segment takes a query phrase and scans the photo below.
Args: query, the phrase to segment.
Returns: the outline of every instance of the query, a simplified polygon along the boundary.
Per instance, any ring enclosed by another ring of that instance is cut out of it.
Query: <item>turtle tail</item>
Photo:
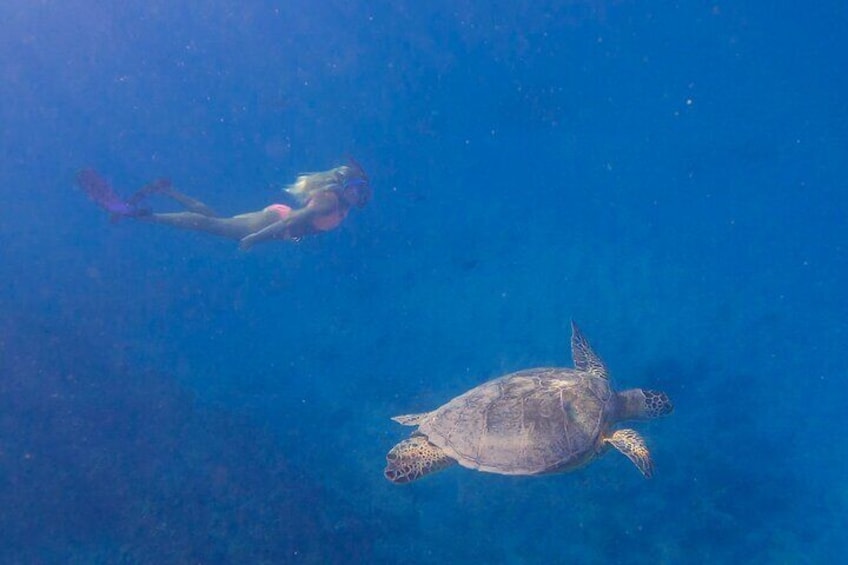
[[[402,415],[391,418],[394,421],[400,424],[408,426],[417,426],[421,424],[425,416],[426,416],[430,413],[419,413],[413,414]]]

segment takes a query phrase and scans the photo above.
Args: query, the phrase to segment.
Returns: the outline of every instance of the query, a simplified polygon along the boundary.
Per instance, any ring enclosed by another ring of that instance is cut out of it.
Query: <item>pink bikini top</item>
[[[329,231],[339,226],[348,214],[348,209],[341,206],[337,195],[333,193],[332,195],[336,200],[336,206],[333,212],[320,216],[314,218],[312,222],[314,228],[320,231]],[[307,204],[307,208],[313,206],[315,202],[314,198]]]

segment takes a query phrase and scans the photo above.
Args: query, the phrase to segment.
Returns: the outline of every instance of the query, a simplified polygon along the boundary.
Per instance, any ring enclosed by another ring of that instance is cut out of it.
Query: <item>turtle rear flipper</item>
[[[441,449],[427,441],[426,437],[418,435],[409,438],[395,445],[386,456],[387,465],[383,473],[387,479],[396,484],[403,484],[411,482],[431,473],[444,469],[455,464],[455,460],[447,456]]]
[[[621,429],[614,432],[609,438],[605,438],[606,441],[627,457],[636,465],[646,478],[651,478],[653,471],[653,464],[645,441],[635,430],[629,429]]]

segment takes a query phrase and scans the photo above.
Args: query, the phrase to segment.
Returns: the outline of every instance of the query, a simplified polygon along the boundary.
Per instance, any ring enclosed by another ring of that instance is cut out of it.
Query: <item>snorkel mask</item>
[[[353,192],[355,196],[355,205],[360,208],[364,207],[370,200],[372,196],[372,191],[369,184],[369,180],[367,175],[359,164],[351,158],[349,160],[350,164],[346,168],[347,170],[343,173],[339,173],[338,178],[341,189],[343,193]]]

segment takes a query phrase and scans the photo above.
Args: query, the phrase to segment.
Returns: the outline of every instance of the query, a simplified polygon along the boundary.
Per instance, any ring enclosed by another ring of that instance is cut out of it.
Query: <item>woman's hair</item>
[[[305,202],[311,198],[315,193],[323,191],[342,188],[344,180],[354,176],[359,176],[367,179],[362,170],[358,167],[344,165],[327,171],[311,173],[306,173],[299,175],[294,183],[286,187],[285,191],[294,196],[299,202]]]

